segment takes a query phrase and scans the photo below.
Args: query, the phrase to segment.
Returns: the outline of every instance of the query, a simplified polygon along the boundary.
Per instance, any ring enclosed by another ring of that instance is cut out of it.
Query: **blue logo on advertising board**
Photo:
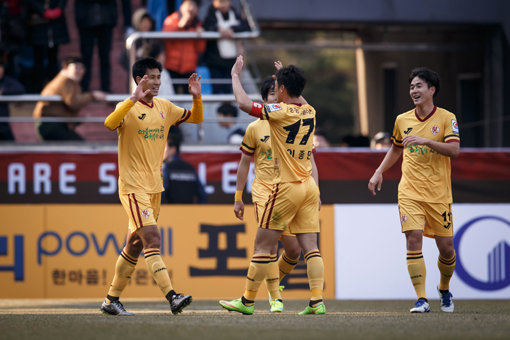
[[[510,285],[510,247],[506,240],[502,240],[494,245],[487,255],[487,280],[483,281],[472,276],[466,269],[465,264],[463,264],[460,256],[461,252],[462,241],[465,234],[469,229],[480,223],[489,221],[493,223],[496,221],[510,227],[510,221],[497,216],[481,216],[469,221],[460,228],[458,233],[454,236],[454,246],[457,252],[456,273],[465,283],[474,288],[485,291],[494,291],[506,288]],[[485,232],[490,233],[490,229]],[[482,226],[486,229],[487,225]]]
[[[21,235],[15,235],[13,242],[13,265],[0,265],[0,271],[11,271],[14,273],[14,277],[15,281],[24,281],[24,237]],[[0,256],[7,256],[9,253],[8,240],[8,236],[0,236]]]

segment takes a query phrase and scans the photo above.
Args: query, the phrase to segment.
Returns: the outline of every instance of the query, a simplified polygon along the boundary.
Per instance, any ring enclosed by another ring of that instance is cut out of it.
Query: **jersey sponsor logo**
[[[282,109],[280,105],[278,104],[268,104],[267,106],[266,104],[267,111],[270,112],[277,111]]]
[[[406,135],[410,133],[411,132],[413,128],[411,127],[407,128],[405,131],[404,129],[404,134],[406,134]]]
[[[266,136],[263,137],[265,138],[261,138],[260,141],[263,142],[267,142],[269,140],[270,136],[266,135]]]
[[[150,212],[146,209],[145,208],[142,212],[142,216],[145,218],[148,218],[150,216]]]
[[[459,132],[458,124],[456,120],[451,120],[452,128],[452,132],[456,133],[460,133]]]
[[[146,116],[146,115],[147,114],[143,113],[139,116],[137,117],[141,120],[144,120]]]
[[[436,125],[434,125],[431,129],[431,131],[433,135],[437,135],[439,132],[439,127]]]
[[[160,110],[160,115],[162,120],[166,119],[165,118],[165,116],[163,112],[161,111]]]

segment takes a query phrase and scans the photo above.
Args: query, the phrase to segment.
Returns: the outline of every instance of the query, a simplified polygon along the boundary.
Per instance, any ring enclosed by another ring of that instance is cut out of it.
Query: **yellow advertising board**
[[[71,205],[48,204],[44,205],[0,205],[0,213],[3,217],[0,233],[0,298],[104,298],[113,277],[115,263],[124,243],[127,230],[127,218],[120,204],[95,205],[91,204]],[[244,221],[235,219],[232,205],[163,205],[158,222],[161,233],[161,253],[170,273],[174,289],[200,299],[238,298],[243,292],[247,270],[251,256],[257,227],[252,206],[247,206]],[[320,213],[321,221],[320,249],[325,263],[325,298],[335,298],[334,265],[334,206],[323,206]],[[156,298],[162,295],[146,268],[144,257],[140,256],[136,270],[122,297]],[[282,283],[286,288],[283,294],[285,299],[308,299],[309,295],[305,264],[302,259],[297,267]],[[258,298],[266,300],[267,294],[262,286]]]

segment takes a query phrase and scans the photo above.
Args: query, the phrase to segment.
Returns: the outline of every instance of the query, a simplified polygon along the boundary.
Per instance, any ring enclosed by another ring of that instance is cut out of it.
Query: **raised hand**
[[[146,82],[147,82],[148,76],[146,75],[144,75],[139,82],[132,95],[130,98],[133,102],[135,102],[143,98],[150,93],[150,92],[152,90],[148,89],[144,91],[143,88]]]
[[[274,65],[276,70],[281,70],[279,69],[283,68],[283,65],[281,61],[278,60],[274,62]]]
[[[197,74],[193,73],[188,80],[188,89],[189,93],[193,95],[194,98],[199,98],[201,94],[201,84],[200,82],[201,76],[197,76]]]
[[[231,76],[236,76],[240,77],[241,72],[244,64],[244,59],[242,55],[239,55],[237,58],[235,63],[232,68],[231,72]]]

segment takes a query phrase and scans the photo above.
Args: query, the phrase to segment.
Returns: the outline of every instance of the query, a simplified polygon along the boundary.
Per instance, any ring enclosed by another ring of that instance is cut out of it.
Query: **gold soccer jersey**
[[[451,182],[451,172],[450,157],[443,155],[424,145],[413,144],[405,148],[403,153],[402,176],[399,186],[398,193],[399,199],[405,198],[419,201],[435,203],[452,203]],[[414,135],[440,142],[460,142],[459,131],[456,118],[454,114],[444,109],[435,107],[432,113],[423,119],[416,114],[414,109],[399,115],[396,119],[392,137],[393,143],[398,147],[403,147],[402,140],[407,135]]]
[[[119,194],[127,194],[135,192],[158,193],[164,190],[163,186],[161,169],[168,132],[171,125],[177,125],[185,121],[190,116],[190,111],[176,106],[168,100],[155,97],[151,106],[139,99],[131,108],[118,129]]]
[[[270,130],[268,122],[258,119],[248,125],[243,141],[240,148],[242,152],[250,156],[254,156],[255,166],[254,170],[255,174],[255,179],[252,188],[252,200],[261,204],[264,204],[267,200],[272,188],[274,169],[274,163],[271,150]]]
[[[302,182],[310,176],[312,167],[311,162],[313,143],[313,133],[315,126],[315,109],[309,105],[300,105],[289,104],[283,103],[263,105],[261,119],[269,121],[273,157],[275,162],[275,171],[273,183],[290,182]]]

